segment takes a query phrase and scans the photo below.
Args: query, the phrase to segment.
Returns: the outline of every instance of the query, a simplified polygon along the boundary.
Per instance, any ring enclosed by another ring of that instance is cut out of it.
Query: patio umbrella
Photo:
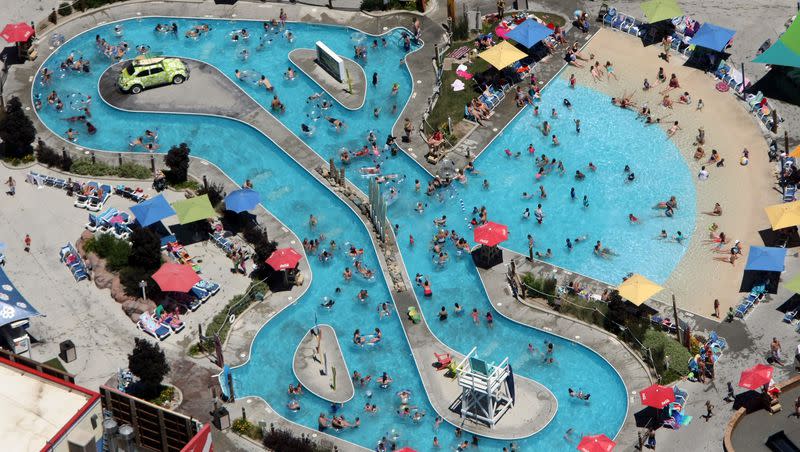
[[[294,268],[303,256],[292,248],[284,248],[275,250],[265,262],[276,270],[284,270]]]
[[[754,390],[765,385],[769,384],[772,379],[774,368],[771,366],[763,364],[757,364],[757,365],[742,372],[738,385],[739,387]]]
[[[786,249],[777,247],[769,247],[751,246],[745,270],[758,271],[764,271],[781,272],[785,270],[784,262],[786,254]]]
[[[546,26],[532,19],[528,19],[517,26],[506,34],[505,38],[512,39],[527,48],[531,48],[542,40],[551,35],[554,32]]]
[[[700,28],[697,32],[691,39],[690,44],[706,48],[720,52],[724,50],[737,31],[722,27],[706,22]]]
[[[34,33],[34,29],[29,24],[22,22],[14,24],[7,24],[0,34],[0,36],[8,42],[13,44],[15,43],[28,41]]]
[[[175,212],[166,200],[163,195],[159,195],[153,198],[136,205],[131,206],[130,209],[137,221],[142,227],[146,227],[170,216],[175,215]]]
[[[186,293],[201,279],[190,265],[169,262],[162,265],[151,277],[159,286],[162,291]]]
[[[649,387],[641,391],[640,395],[643,405],[658,409],[664,408],[675,401],[675,397],[674,390],[669,387],[654,384]]]
[[[799,145],[793,149],[793,150],[789,152],[788,156],[791,157],[796,157],[794,158],[800,157],[800,145]]]
[[[787,282],[783,284],[783,287],[795,293],[800,294],[800,274],[797,275]]]
[[[396,452],[417,452],[417,451],[409,447],[405,447],[401,449]]]
[[[600,434],[598,435],[584,436],[581,440],[577,447],[578,450],[584,452],[611,452],[616,445],[616,443],[604,434]]]
[[[645,14],[650,23],[653,23],[685,15],[675,0],[652,0],[641,3],[641,9]]]
[[[210,202],[208,195],[204,195],[178,201],[173,203],[172,205],[178,217],[180,224],[184,225],[190,223],[210,218],[216,216],[216,214]]]
[[[498,223],[488,222],[476,228],[475,228],[473,233],[475,242],[488,246],[494,246],[508,239],[508,230],[507,226]]]
[[[770,221],[773,230],[777,230],[794,226],[800,225],[800,201],[795,201],[766,207],[765,211]]]
[[[260,201],[260,196],[258,192],[250,189],[242,189],[231,192],[225,199],[225,209],[238,213],[245,211],[248,211],[256,207]]]
[[[663,287],[651,281],[645,277],[639,274],[634,274],[617,287],[619,294],[625,299],[638,306],[657,293],[663,290]]]
[[[515,62],[527,56],[527,54],[519,50],[507,41],[502,41],[502,42],[477,55],[486,61],[497,69],[502,69]]]
[[[753,61],[759,63],[795,67],[800,67],[800,21],[795,20],[792,24],[774,44],[762,54],[757,56]]]

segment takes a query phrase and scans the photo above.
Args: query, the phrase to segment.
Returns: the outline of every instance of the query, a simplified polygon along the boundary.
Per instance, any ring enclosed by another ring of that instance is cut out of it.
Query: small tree
[[[135,345],[133,350],[128,356],[128,367],[131,373],[139,378],[139,384],[135,386],[137,395],[147,399],[156,397],[160,393],[162,380],[170,372],[170,368],[164,353],[157,344],[152,343],[145,339],[135,338]]]
[[[246,241],[251,244],[255,252],[254,263],[256,266],[252,276],[257,278],[262,279],[270,275],[273,270],[265,262],[277,248],[277,242],[270,241],[266,230],[261,227],[256,225],[248,224],[245,229],[243,235]]]
[[[22,105],[17,97],[14,97],[7,103],[5,115],[0,120],[0,140],[2,140],[2,152],[3,156],[15,158],[22,158],[32,152],[32,144],[36,135],[36,131],[32,122],[24,112]]]
[[[226,195],[224,188],[221,184],[212,182],[208,182],[207,187],[202,185],[198,191],[199,195],[207,194],[210,202],[212,206],[216,209],[220,204],[223,200]]]
[[[132,246],[130,255],[128,261],[129,266],[141,268],[147,271],[156,271],[161,265],[161,245],[159,237],[149,229],[140,227],[134,228],[130,236]]]
[[[165,158],[165,163],[169,170],[165,175],[170,183],[176,184],[184,182],[187,180],[188,174],[190,149],[186,143],[181,143],[180,145],[171,147]]]

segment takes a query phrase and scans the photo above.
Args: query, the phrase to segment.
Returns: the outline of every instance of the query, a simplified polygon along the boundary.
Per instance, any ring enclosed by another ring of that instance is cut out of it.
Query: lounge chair
[[[467,105],[465,105],[464,108],[464,118],[471,121],[475,121],[476,119],[469,111],[469,109]]]
[[[124,240],[129,237],[131,232],[127,225],[123,223],[113,223],[113,229],[112,233],[117,239]]]
[[[94,232],[99,228],[100,224],[98,217],[93,214],[89,214],[89,221],[85,226],[85,228],[91,232]]]
[[[172,332],[176,334],[182,331],[185,327],[184,322],[177,316],[179,315],[172,313],[174,314],[167,314],[160,319],[160,324],[169,328]]]
[[[57,179],[53,176],[47,176],[45,179],[45,185],[53,186],[55,184],[56,180]]]
[[[709,340],[709,342],[712,346],[712,348],[715,343],[716,344],[723,350],[727,348],[727,341],[723,338],[719,337],[715,330],[710,333]]]
[[[792,202],[796,200],[796,196],[797,188],[795,185],[790,185],[785,187],[783,197],[783,202]]]
[[[74,206],[78,208],[86,208],[87,205],[89,201],[89,196],[81,194],[80,195],[79,194],[74,202]]]
[[[441,354],[434,352],[434,355],[438,361],[432,364],[438,371],[445,370],[449,367],[452,362],[452,359],[450,353]]]
[[[110,198],[112,189],[109,185],[103,185],[99,188],[102,193],[102,197],[92,197],[86,207],[89,211],[100,211],[105,203]]]
[[[758,91],[756,95],[749,95],[747,101],[751,111],[755,110],[756,106],[760,103],[761,103],[763,98],[764,98],[764,94],[760,91]]]
[[[784,322],[789,323],[791,324],[797,316],[798,312],[798,310],[796,309],[788,312],[784,315],[783,320]]]
[[[64,189],[66,185],[66,180],[58,178],[56,178],[53,184],[53,185],[55,188]]]
[[[146,312],[141,314],[137,327],[141,330],[159,340],[162,341],[171,334],[172,330],[170,328],[159,323],[148,313]]]
[[[202,279],[194,286],[207,292],[212,296],[219,292],[221,287],[219,284],[207,279]]]
[[[603,24],[611,26],[614,21],[615,17],[617,16],[617,12],[616,8],[611,8],[608,12],[608,13],[603,16]]]
[[[211,295],[207,290],[194,286],[189,293],[202,303],[203,303],[209,299]]]

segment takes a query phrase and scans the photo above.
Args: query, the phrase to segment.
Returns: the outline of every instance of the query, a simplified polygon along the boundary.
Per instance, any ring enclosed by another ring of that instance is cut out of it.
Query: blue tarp
[[[511,39],[528,48],[530,48],[545,38],[553,33],[554,31],[534,20],[528,19],[515,27],[515,28],[506,34],[506,39]]]
[[[751,246],[745,270],[782,272],[785,268],[784,264],[787,248]]]
[[[158,196],[131,207],[131,211],[134,215],[137,221],[141,226],[145,227],[158,222],[165,218],[175,215],[175,212],[162,195],[158,195]]]
[[[258,192],[250,189],[240,189],[229,194],[225,199],[225,209],[238,213],[251,210],[257,206],[260,201],[260,196]]]
[[[0,326],[6,325],[13,322],[41,315],[34,307],[30,305],[14,286],[2,268],[0,266]]]
[[[690,44],[722,52],[735,34],[735,30],[725,28],[709,23],[704,23],[697,32],[691,39]]]

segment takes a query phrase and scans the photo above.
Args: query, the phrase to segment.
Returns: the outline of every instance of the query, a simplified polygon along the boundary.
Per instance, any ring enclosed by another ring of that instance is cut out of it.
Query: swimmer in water
[[[325,116],[325,119],[335,127],[338,132],[342,129],[340,128],[346,127],[344,122],[338,119],[329,116]]]

